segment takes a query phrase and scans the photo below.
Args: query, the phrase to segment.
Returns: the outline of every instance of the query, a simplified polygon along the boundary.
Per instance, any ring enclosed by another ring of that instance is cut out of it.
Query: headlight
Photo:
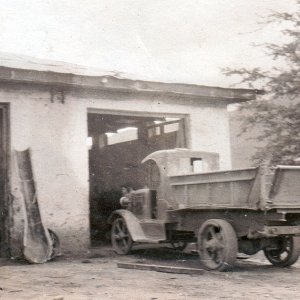
[[[120,198],[120,202],[121,206],[127,206],[129,204],[130,200],[126,197],[125,196]]]

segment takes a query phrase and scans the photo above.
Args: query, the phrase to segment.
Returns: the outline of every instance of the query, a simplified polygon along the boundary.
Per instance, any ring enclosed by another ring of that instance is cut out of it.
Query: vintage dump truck
[[[187,243],[196,242],[201,262],[206,269],[223,271],[233,266],[238,253],[243,253],[251,255],[263,250],[266,257],[273,265],[281,267],[290,266],[296,262],[300,253],[299,237],[300,233],[300,166],[278,166],[274,168],[258,167],[226,171],[218,171],[219,159],[219,154],[183,149],[155,151],[143,160],[145,183],[145,188],[131,192],[122,199],[123,209],[115,210],[109,220],[112,225],[111,239],[114,250],[120,254],[127,254],[131,250],[133,243],[171,243],[174,247],[183,248]]]

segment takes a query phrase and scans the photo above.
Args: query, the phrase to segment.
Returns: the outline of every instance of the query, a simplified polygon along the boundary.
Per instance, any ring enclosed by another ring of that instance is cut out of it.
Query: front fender
[[[108,220],[109,224],[112,224],[114,220],[118,217],[122,217],[125,221],[129,232],[133,241],[137,241],[146,240],[146,237],[141,226],[138,218],[131,212],[127,210],[123,209],[119,209],[119,210],[114,211]]]

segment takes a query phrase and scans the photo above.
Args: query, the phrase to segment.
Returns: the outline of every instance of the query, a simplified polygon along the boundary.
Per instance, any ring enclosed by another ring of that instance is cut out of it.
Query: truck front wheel
[[[300,253],[300,246],[299,237],[287,236],[289,237],[280,237],[276,238],[272,244],[263,250],[266,257],[274,266],[281,267],[287,267],[292,265],[298,260]]]
[[[133,243],[132,239],[127,227],[126,222],[122,217],[119,217],[114,220],[111,231],[111,239],[113,250],[117,253],[122,255],[127,254],[129,253],[132,247]]]
[[[201,261],[203,265],[206,269],[211,270],[225,271],[231,268],[234,264],[237,256],[238,244],[236,234],[231,224],[224,220],[218,219],[211,219],[204,222],[200,228],[198,234],[198,251]]]

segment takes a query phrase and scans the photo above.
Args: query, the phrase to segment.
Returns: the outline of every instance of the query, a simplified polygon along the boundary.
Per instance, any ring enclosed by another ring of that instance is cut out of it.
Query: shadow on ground
[[[135,263],[149,264],[158,265],[178,267],[187,268],[197,268],[201,269],[202,267],[198,254],[190,254],[179,251],[165,247],[160,248],[140,249],[133,250],[130,255],[127,255],[126,257]],[[277,272],[283,272],[288,273],[292,272],[297,269],[293,266],[288,268],[281,268],[275,267],[264,260],[254,259],[251,256],[247,259],[244,258],[240,259],[238,257],[236,264],[233,269],[228,272],[241,273],[246,272],[249,276],[249,272],[255,273],[258,271],[265,274]],[[119,256],[121,261],[124,256]],[[220,273],[218,272],[212,272],[215,273]]]

